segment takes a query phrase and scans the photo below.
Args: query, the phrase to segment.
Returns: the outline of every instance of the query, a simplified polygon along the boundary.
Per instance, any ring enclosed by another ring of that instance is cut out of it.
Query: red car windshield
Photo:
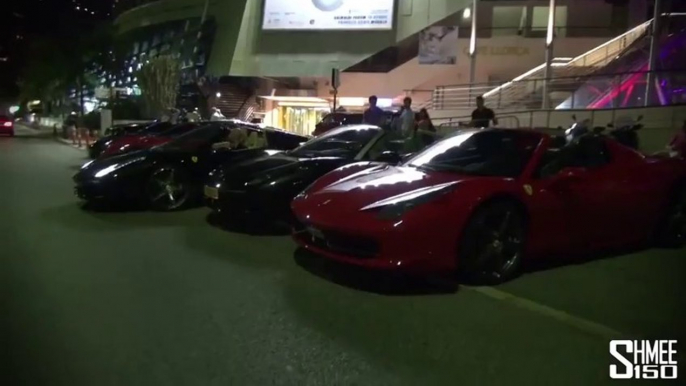
[[[541,135],[534,133],[528,133],[512,130],[496,130],[474,131],[470,130],[455,135],[437,143],[406,162],[405,165],[431,171],[445,171],[475,175],[509,177],[518,177],[523,171],[529,162],[534,151],[541,141]]]
[[[311,158],[314,157],[354,157],[373,139],[380,133],[380,129],[375,127],[367,126],[361,126],[359,127],[346,127],[333,130],[322,136],[311,140],[289,153],[293,157]]]
[[[213,124],[200,125],[194,124],[195,129],[190,131],[159,147],[162,150],[194,150],[201,147],[210,145],[222,139],[228,131],[219,125]]]

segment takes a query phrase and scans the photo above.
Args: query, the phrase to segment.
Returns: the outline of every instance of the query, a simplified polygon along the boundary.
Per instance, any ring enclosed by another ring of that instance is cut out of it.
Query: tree
[[[146,115],[152,118],[158,117],[170,109],[176,106],[181,70],[179,61],[170,55],[164,55],[149,60],[137,73],[139,87],[140,87],[146,107]]]

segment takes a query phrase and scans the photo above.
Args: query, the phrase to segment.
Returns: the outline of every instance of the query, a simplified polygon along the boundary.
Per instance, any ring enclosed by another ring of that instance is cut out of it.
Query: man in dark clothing
[[[485,106],[484,102],[484,98],[482,96],[478,96],[476,99],[477,108],[472,112],[472,117],[471,126],[478,128],[486,128],[490,127],[491,120],[495,126],[498,122],[493,111]]]
[[[363,118],[363,123],[377,126],[381,126],[385,124],[386,118],[384,111],[380,109],[377,105],[377,96],[369,96],[369,105],[368,109],[364,111]]]

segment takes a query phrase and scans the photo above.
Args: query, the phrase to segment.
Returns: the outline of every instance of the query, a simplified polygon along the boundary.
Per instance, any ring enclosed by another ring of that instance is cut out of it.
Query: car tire
[[[508,281],[519,275],[526,237],[526,222],[524,214],[516,205],[506,201],[498,201],[492,203],[488,203],[476,210],[467,224],[459,241],[457,261],[458,272],[464,279],[475,284],[493,285]]]
[[[159,211],[172,211],[184,208],[188,203],[192,195],[192,187],[186,172],[174,166],[162,166],[155,169],[150,175],[146,184],[145,191],[145,198],[150,208]]]
[[[657,245],[669,248],[679,248],[686,245],[686,184],[682,184],[674,190],[672,195],[666,212],[659,226],[657,233]]]

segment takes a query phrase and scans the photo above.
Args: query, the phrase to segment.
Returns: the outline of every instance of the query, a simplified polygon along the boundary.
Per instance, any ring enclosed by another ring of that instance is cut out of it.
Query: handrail
[[[611,92],[632,89],[629,83],[633,84],[639,82],[650,74],[655,74],[656,78],[667,81],[666,85],[660,86],[675,90],[686,88],[686,81],[683,81],[681,76],[686,70],[686,64],[682,67],[668,70],[649,71],[644,67],[637,71],[572,76],[568,75],[550,78],[550,86],[552,107],[557,109],[584,108],[589,107],[590,98],[598,99],[598,87],[601,91],[607,89]],[[529,90],[529,94],[520,96],[513,101],[511,89],[504,90],[499,98],[489,98],[486,103],[493,109],[511,111],[526,109],[540,109],[543,96],[540,92],[533,92],[546,80],[536,79],[529,79],[518,82],[518,88],[522,90]],[[454,92],[442,95],[438,89],[432,101],[435,110],[466,110],[472,108],[472,99],[467,99],[469,88],[459,93]],[[626,107],[644,103],[634,98],[630,99],[626,96],[611,103],[615,107],[622,105]],[[677,102],[683,93],[668,93],[669,98],[660,103],[664,104],[672,104]],[[583,84],[594,85],[594,88],[585,88]]]
[[[422,107],[432,109],[460,109],[472,107],[474,96],[481,95],[492,105],[496,104],[500,108],[530,108],[537,103],[541,105],[545,96],[541,94],[540,90],[546,82],[545,70],[546,64],[541,64],[507,82],[496,84],[490,83],[453,85],[455,86],[440,86],[435,89],[434,97]],[[552,63],[553,73],[549,78],[559,86],[566,79],[582,80],[597,70],[613,61],[630,46],[649,33],[654,20],[651,19],[612,39],[584,53],[573,58],[555,58]],[[686,16],[686,13],[666,13],[661,16]]]
[[[467,104],[459,107],[466,107],[472,106],[471,102],[476,95],[481,95],[487,100],[497,98],[497,106],[504,106],[515,105],[528,95],[535,95],[545,82],[535,82],[535,80],[544,79],[546,64],[544,63],[520,75],[509,81],[496,86],[463,85],[458,87],[452,87],[442,86],[437,88],[430,107],[439,108],[445,107],[443,102],[447,99],[456,102],[458,106],[462,105],[462,101],[467,100]],[[554,58],[552,65],[555,71],[569,72],[572,78],[587,75],[597,68],[605,65],[613,60],[623,51],[645,34],[653,23],[652,19],[574,58]],[[555,75],[556,79],[562,78]],[[534,80],[533,84],[528,81]]]

